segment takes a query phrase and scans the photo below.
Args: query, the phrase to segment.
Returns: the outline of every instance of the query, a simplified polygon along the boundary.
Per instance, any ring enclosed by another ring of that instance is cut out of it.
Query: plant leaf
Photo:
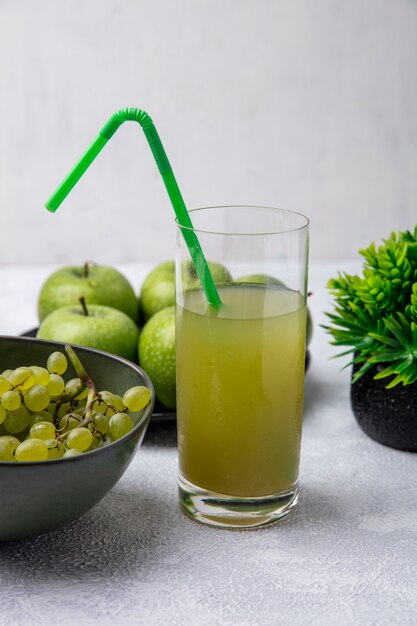
[[[384,352],[373,356],[369,358],[369,361],[374,364],[388,362],[397,361],[404,357],[404,351],[393,351],[391,352]]]
[[[369,336],[378,341],[387,345],[391,346],[395,348],[398,347],[398,341],[395,340],[389,337],[375,333],[369,332]]]
[[[366,362],[360,369],[356,371],[352,378],[352,384],[356,383],[361,377],[373,367],[373,364]]]

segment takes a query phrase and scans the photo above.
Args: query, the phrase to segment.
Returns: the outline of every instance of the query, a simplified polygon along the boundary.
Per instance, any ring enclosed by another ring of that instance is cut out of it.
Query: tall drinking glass
[[[176,284],[177,288],[176,340],[177,408],[180,474],[179,491],[181,508],[192,518],[207,524],[224,527],[252,527],[276,521],[291,511],[297,504],[305,358],[308,220],[298,213],[266,207],[246,206],[225,206],[191,210],[193,226],[208,262],[222,302],[218,310],[207,303],[182,235],[183,226],[177,226]]]

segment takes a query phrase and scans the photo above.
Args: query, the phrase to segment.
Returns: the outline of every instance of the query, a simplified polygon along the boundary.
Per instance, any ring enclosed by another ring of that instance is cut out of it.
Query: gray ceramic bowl
[[[151,391],[151,401],[144,410],[140,419],[131,432],[119,440],[100,449],[71,458],[29,463],[0,463],[0,484],[2,504],[0,508],[0,541],[12,540],[41,534],[61,527],[78,518],[101,500],[120,478],[128,466],[142,441],[151,417],[154,403],[154,393],[151,381],[145,372],[135,364],[118,357],[89,348],[75,347],[80,359],[99,389],[107,389],[120,394],[134,385],[146,385]],[[22,365],[45,365],[47,357],[53,350],[62,350],[64,344],[36,339],[0,336],[0,371]],[[70,364],[65,377],[70,378],[76,375]]]

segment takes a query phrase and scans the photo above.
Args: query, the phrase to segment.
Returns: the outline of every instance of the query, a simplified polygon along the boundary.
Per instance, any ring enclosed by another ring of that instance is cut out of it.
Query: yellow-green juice
[[[184,479],[201,489],[219,494],[244,497],[257,497],[277,494],[291,489],[298,481],[304,375],[306,311],[303,297],[297,292],[280,288],[255,285],[234,285],[218,288],[223,305],[219,311],[211,311],[201,290],[185,291],[183,306],[177,305],[176,339],[177,349],[177,401],[180,471]]]

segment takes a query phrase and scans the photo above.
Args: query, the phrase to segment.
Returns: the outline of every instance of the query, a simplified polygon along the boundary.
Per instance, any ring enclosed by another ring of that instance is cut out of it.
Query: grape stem
[[[87,399],[86,406],[83,416],[84,418],[79,426],[83,426],[93,421],[92,417],[93,411],[93,405],[96,399],[96,392],[93,384],[92,388],[89,388]]]
[[[67,344],[65,346],[65,350],[81,382],[88,390],[86,406],[84,414],[84,418],[80,424],[80,427],[92,421],[93,405],[97,395],[94,383],[71,346]],[[80,298],[81,303],[83,304],[84,298]]]
[[[69,427],[69,418],[72,418],[71,417],[79,422],[79,424],[80,424],[82,420],[78,414],[70,412],[65,415],[64,418],[68,418],[66,420],[66,424],[63,425],[62,428],[56,430],[57,433],[60,433]],[[61,439],[65,436],[67,435],[63,432],[64,433],[57,436]]]
[[[86,388],[94,387],[94,383],[75,353],[71,346],[67,344],[65,346],[65,350],[80,380],[81,385],[70,393],[62,395],[56,403],[54,413],[54,418],[57,417],[60,406],[64,403],[74,399]]]
[[[65,345],[65,350],[82,384],[89,389],[92,387],[95,388],[94,384],[91,378],[79,359],[72,347],[68,344]]]
[[[90,422],[94,424],[93,415],[93,407],[95,402],[102,399],[100,395],[96,390],[94,382],[81,362],[73,349],[69,344],[65,344],[65,350],[78,376],[83,387],[88,389],[88,393],[85,410],[83,414],[83,418],[77,427],[86,427]],[[58,436],[62,440],[67,437],[70,431]],[[80,298],[81,305],[85,306],[84,298]],[[81,392],[77,390],[74,394],[70,394],[75,397]],[[117,409],[105,402],[111,408],[117,413]],[[98,432],[95,427],[93,434]],[[88,315],[88,310],[86,314]]]
[[[66,402],[71,402],[79,395],[84,391],[85,385],[79,383],[72,392],[66,394],[62,394],[61,396],[57,398],[53,415],[53,418],[56,419],[58,414],[59,408]]]

